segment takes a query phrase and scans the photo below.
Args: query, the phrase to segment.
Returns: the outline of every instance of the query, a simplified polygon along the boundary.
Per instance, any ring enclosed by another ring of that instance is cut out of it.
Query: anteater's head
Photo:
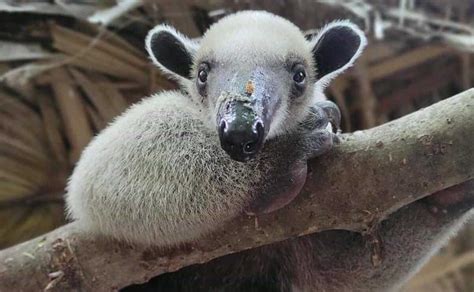
[[[153,61],[164,71],[179,81],[196,102],[206,107],[211,127],[218,132],[222,148],[235,160],[244,161],[251,159],[259,152],[266,140],[291,130],[303,119],[317,96],[328,82],[352,64],[360,54],[366,42],[364,35],[356,26],[347,21],[337,21],[326,26],[312,38],[308,38],[292,23],[282,18],[266,12],[246,11],[227,16],[210,27],[200,41],[193,41],[179,33],[170,26],[160,25],[151,30],[146,41],[146,47]]]

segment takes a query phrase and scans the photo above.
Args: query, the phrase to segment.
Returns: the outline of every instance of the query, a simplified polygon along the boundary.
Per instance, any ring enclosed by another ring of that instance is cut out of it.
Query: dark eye
[[[293,77],[293,86],[291,86],[291,96],[294,98],[298,97],[303,95],[307,87],[305,66],[301,63],[297,63],[295,64],[294,64],[290,71]]]
[[[198,80],[200,84],[204,84],[207,82],[209,67],[206,63],[204,63],[200,65],[198,72]]]
[[[304,70],[302,69],[298,69],[293,76],[294,83],[295,82],[299,84],[303,83],[305,79],[306,75]]]
[[[205,70],[201,69],[198,74],[199,81],[202,83],[205,83],[207,80],[208,74]]]

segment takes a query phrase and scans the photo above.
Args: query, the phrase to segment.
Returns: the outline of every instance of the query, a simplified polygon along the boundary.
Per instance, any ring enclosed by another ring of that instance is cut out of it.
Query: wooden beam
[[[389,76],[398,72],[415,66],[423,63],[429,60],[439,57],[453,51],[450,48],[438,45],[426,45],[426,46],[417,48],[410,51],[399,56],[392,58],[380,63],[373,65],[368,68],[368,76],[371,81],[375,81]]]

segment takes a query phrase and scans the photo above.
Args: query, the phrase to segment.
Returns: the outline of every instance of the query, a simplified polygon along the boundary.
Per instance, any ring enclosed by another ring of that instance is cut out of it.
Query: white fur
[[[209,28],[204,35],[201,41],[199,50],[196,55],[198,59],[203,56],[211,55],[218,60],[222,60],[231,64],[248,63],[256,63],[265,62],[270,59],[280,60],[284,61],[288,54],[293,53],[308,60],[311,60],[311,48],[300,29],[288,20],[270,13],[261,11],[243,11],[231,15],[224,18]]]

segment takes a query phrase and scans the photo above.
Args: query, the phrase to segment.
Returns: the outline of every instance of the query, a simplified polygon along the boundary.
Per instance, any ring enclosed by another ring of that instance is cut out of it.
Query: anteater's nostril
[[[263,141],[264,132],[264,128],[262,122],[259,120],[255,122],[255,123],[252,130],[252,137],[243,146],[243,152],[248,154],[252,154],[256,152],[260,147]]]
[[[224,120],[222,120],[220,124],[220,130],[222,133],[226,131],[227,129],[227,122]]]
[[[249,142],[244,145],[244,153],[248,153],[250,154],[254,152],[255,152],[257,144],[256,142]]]
[[[264,132],[264,128],[263,124],[260,120],[256,122],[255,126],[256,132],[257,130],[258,140],[260,140],[260,138],[263,138]]]

